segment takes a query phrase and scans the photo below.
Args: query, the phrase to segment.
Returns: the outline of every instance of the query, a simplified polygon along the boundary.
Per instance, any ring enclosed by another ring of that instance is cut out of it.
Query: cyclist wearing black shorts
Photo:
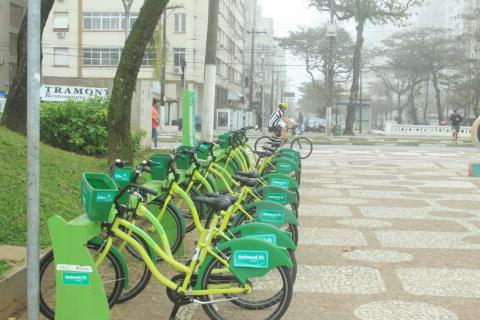
[[[463,122],[463,117],[458,113],[458,109],[455,108],[454,111],[450,117],[450,120],[452,124],[452,127],[453,141],[457,142],[461,124],[462,120]]]
[[[287,126],[295,125],[295,121],[291,121],[285,116],[285,112],[288,108],[288,104],[283,102],[279,104],[277,109],[270,115],[268,122],[268,126],[269,132],[273,132],[275,136],[279,136],[283,138],[287,135]]]

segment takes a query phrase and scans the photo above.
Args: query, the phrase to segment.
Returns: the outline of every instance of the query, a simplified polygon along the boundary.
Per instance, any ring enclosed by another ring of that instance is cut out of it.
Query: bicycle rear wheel
[[[296,137],[291,143],[290,147],[298,152],[299,152],[301,159],[305,159],[309,157],[312,153],[313,149],[312,143],[308,138],[304,137]]]
[[[270,136],[262,136],[255,141],[254,148],[255,151],[263,151],[262,145],[267,145],[267,144],[270,140]]]

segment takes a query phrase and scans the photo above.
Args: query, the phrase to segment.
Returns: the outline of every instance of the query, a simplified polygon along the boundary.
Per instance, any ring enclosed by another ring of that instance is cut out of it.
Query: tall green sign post
[[[182,133],[183,137],[182,144],[185,146],[193,146],[196,144],[195,129],[195,118],[197,102],[197,92],[193,91],[189,91],[188,89],[183,89],[182,108],[183,112],[182,121]]]

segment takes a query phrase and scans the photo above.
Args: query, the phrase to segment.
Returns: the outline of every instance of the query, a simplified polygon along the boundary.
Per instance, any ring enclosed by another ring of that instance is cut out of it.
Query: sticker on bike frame
[[[289,181],[288,179],[276,178],[272,178],[270,181],[270,185],[273,186],[275,186],[283,188],[288,188],[289,186]]]
[[[114,174],[114,180],[122,182],[129,182],[131,178],[131,172],[121,171],[115,171]]]
[[[85,272],[64,272],[62,275],[62,280],[64,285],[81,285],[86,286],[90,285],[90,274]]]
[[[267,194],[266,195],[265,200],[267,200],[283,204],[285,204],[287,203],[286,194],[282,193],[269,193]]]
[[[245,250],[239,250],[234,252],[234,259],[233,263],[234,267],[243,267],[263,269],[268,268],[269,262],[269,256],[267,251]]]
[[[284,212],[280,210],[262,209],[260,212],[260,221],[263,222],[275,222],[280,223],[284,222]]]
[[[79,272],[84,272],[91,273],[93,272],[93,268],[90,266],[71,265],[69,264],[59,264],[56,266],[56,270],[59,271]]]
[[[96,203],[107,203],[112,202],[114,201],[115,193],[113,192],[97,192],[96,195]]]
[[[268,243],[274,245],[276,245],[277,241],[276,240],[276,235],[274,234],[261,234],[257,235],[251,235],[246,237],[246,238],[257,239]]]

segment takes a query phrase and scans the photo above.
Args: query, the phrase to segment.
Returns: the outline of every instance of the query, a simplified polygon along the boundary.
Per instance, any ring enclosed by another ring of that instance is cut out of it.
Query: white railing
[[[439,126],[417,125],[399,125],[392,122],[385,122],[384,129],[385,135],[392,136],[419,136],[442,137],[452,137],[452,126]],[[460,127],[459,137],[471,137],[471,127]]]

